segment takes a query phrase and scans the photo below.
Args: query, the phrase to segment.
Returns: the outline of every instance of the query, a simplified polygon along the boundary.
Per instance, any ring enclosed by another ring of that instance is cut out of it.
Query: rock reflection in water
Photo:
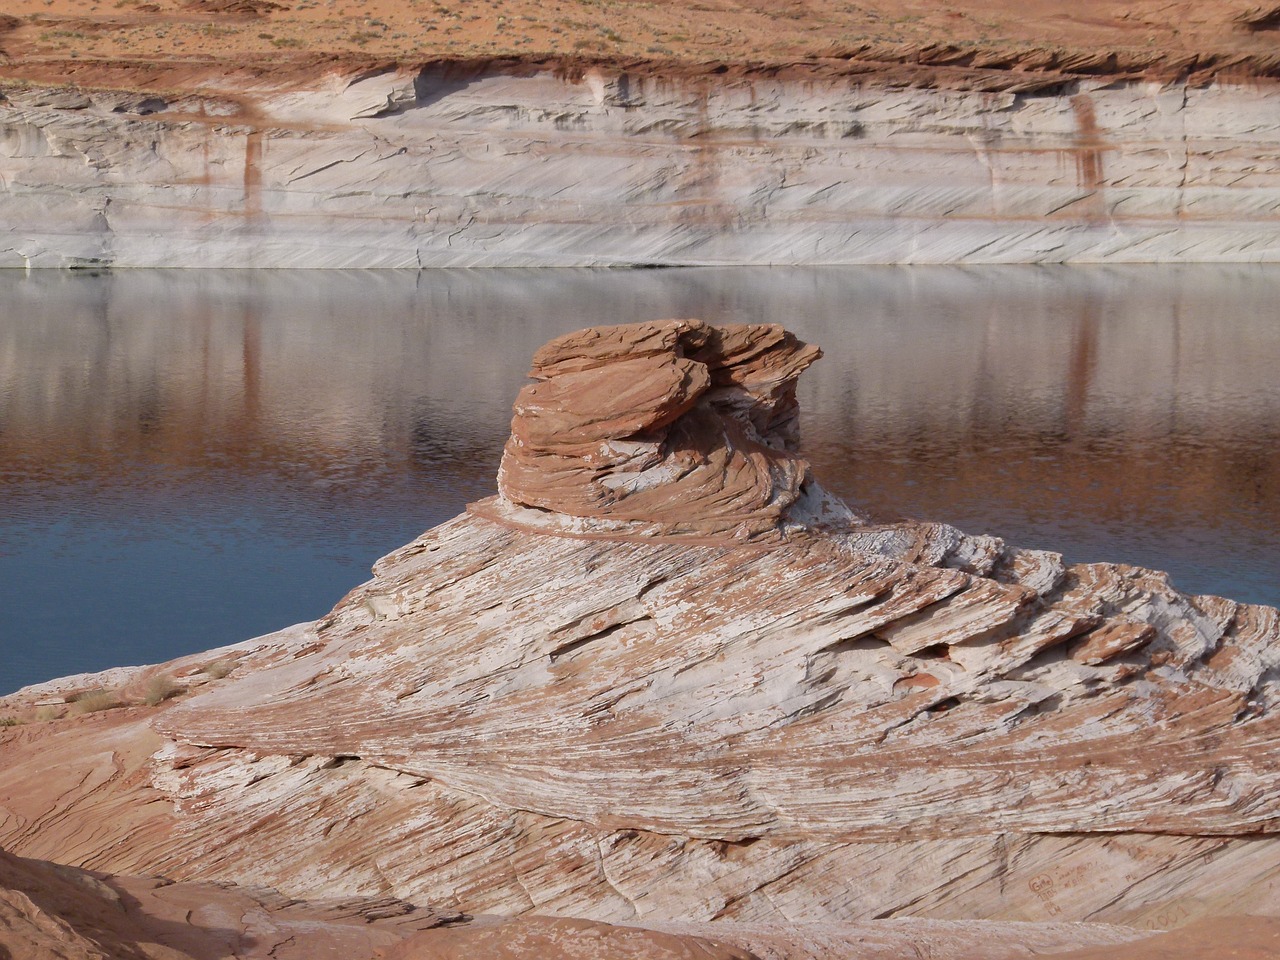
[[[6,610],[0,691],[57,674],[176,656],[318,616],[365,576],[373,559],[491,491],[514,397],[534,348],[557,334],[592,324],[675,316],[784,323],[827,351],[801,386],[806,450],[825,485],[873,513],[938,519],[1082,558],[1128,561],[1171,571],[1180,588],[1280,603],[1280,380],[1279,272],[1269,267],[716,269],[673,271],[177,272],[0,274],[0,486],[0,602]]]

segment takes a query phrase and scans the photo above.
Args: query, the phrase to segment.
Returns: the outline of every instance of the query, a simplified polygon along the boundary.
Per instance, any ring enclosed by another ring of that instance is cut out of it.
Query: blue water
[[[825,348],[826,356],[801,383],[806,452],[826,486],[878,515],[934,518],[1080,559],[1125,561],[1170,570],[1181,589],[1280,605],[1280,320],[1280,272],[1272,267],[882,268],[559,271],[0,273],[0,693],[55,676],[168,659],[319,617],[367,575],[373,560],[490,492],[515,396],[534,348],[552,336],[584,325],[671,316],[784,323]]]

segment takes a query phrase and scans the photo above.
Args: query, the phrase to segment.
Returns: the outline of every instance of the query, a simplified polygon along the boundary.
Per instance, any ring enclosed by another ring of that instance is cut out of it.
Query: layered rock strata
[[[536,353],[529,376],[537,382],[520,392],[498,479],[501,500],[492,508],[513,518],[507,504],[537,509],[565,519],[564,529],[590,534],[615,529],[635,534],[638,524],[655,535],[728,536],[740,541],[779,537],[789,529],[803,531],[820,522],[848,523],[853,513],[821,489],[797,453],[799,439],[796,380],[822,353],[778,326],[713,327],[691,319],[609,328],[593,328],[554,340]],[[532,521],[540,527],[548,518],[539,516]]]
[[[551,960],[774,960],[785,957],[855,956],[869,960],[886,960],[917,948],[940,960],[1015,960],[1066,944],[1099,946],[1114,960],[1119,945],[1143,946],[1146,938],[1121,928],[1084,924],[1027,925],[894,922],[779,928],[718,924],[716,930],[728,943],[706,938],[704,925],[685,924],[686,929],[655,929],[574,919],[531,916],[509,919],[442,915],[393,898],[343,898],[311,902],[289,899],[270,889],[110,875],[10,855],[0,849],[0,951],[7,960],[309,960],[339,956],[348,960]]]
[[[777,326],[717,327],[678,320],[583,332],[554,340],[534,358],[535,383],[518,399],[498,495],[377,562],[373,576],[321,620],[197,659],[30,689],[0,703],[18,719],[94,688],[110,687],[122,708],[1,730],[0,842],[13,852],[117,872],[270,885],[292,896],[393,896],[443,911],[564,917],[636,924],[855,924],[880,918],[1105,922],[1154,931],[1228,913],[1280,914],[1280,766],[1275,761],[1280,728],[1280,611],[1214,597],[1181,595],[1160,572],[1104,563],[1078,563],[934,523],[881,524],[830,504],[796,453],[795,378],[818,353]],[[154,708],[140,704],[160,673],[188,690]]]
[[[574,71],[554,63],[497,62],[370,70],[285,82],[216,73],[173,93],[160,78],[125,80],[135,91],[9,85],[0,90],[0,266],[184,266],[368,267],[704,264],[1275,260],[1280,253],[1273,157],[1280,139],[1269,78],[1243,83],[1061,75],[1051,84],[1042,76],[994,69],[949,90],[938,75],[903,83],[869,74],[807,77],[765,71],[699,76],[599,67]]]

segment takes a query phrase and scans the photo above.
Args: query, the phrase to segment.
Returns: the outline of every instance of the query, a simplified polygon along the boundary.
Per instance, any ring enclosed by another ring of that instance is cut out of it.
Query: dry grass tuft
[[[222,679],[228,676],[232,672],[236,665],[236,661],[229,659],[222,659],[208,663],[201,668],[202,672],[214,679]]]
[[[144,701],[149,706],[155,706],[185,691],[185,687],[179,684],[170,674],[163,673],[153,676],[147,683]]]
[[[122,705],[115,691],[102,689],[83,692],[73,697],[71,702],[74,709],[79,713],[84,714],[112,709]]]

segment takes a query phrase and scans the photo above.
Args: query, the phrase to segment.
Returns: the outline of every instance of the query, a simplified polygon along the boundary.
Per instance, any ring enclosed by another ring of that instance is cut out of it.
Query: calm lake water
[[[675,316],[783,323],[824,347],[827,356],[801,381],[806,450],[826,486],[877,515],[937,519],[1078,559],[1125,561],[1169,570],[1181,589],[1280,605],[1280,271],[1271,266],[1075,267],[319,272],[138,271],[105,274],[0,272],[0,693],[53,676],[166,659],[267,632],[326,612],[380,556],[491,492],[511,407],[533,349],[554,335],[586,325]]]

